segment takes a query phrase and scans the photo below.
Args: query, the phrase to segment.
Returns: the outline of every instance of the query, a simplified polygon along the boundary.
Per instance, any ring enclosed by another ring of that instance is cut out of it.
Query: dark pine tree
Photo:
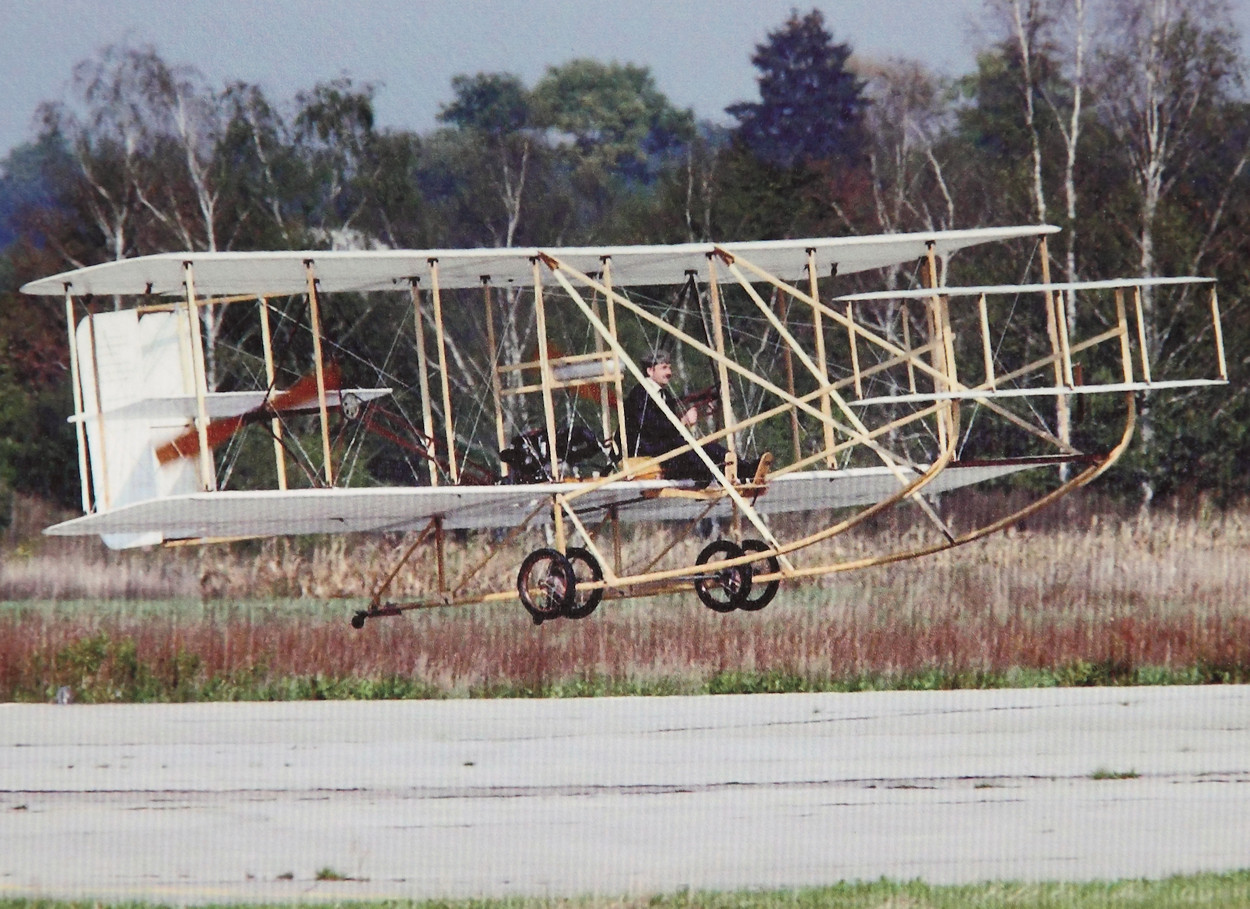
[[[757,47],[751,63],[761,72],[758,80],[761,102],[738,102],[725,110],[739,121],[737,137],[758,159],[785,169],[802,163],[857,159],[863,145],[864,83],[845,67],[853,49],[846,43],[835,44],[819,9],[800,18],[796,11],[782,28],[768,34],[768,40]]]

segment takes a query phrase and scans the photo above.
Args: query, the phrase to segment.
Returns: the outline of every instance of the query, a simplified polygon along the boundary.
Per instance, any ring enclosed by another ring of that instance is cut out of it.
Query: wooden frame
[[[701,340],[630,297],[610,254],[599,256],[599,272],[589,273],[578,251],[538,250],[528,257],[538,358],[497,363],[495,286],[487,275],[480,281],[496,445],[506,445],[505,398],[539,395],[551,484],[533,484],[526,515],[471,563],[452,573],[446,557],[447,525],[442,514],[429,518],[374,589],[364,617],[392,615],[411,609],[511,600],[518,592],[482,582],[484,568],[539,524],[549,527],[555,550],[583,547],[598,564],[603,577],[578,586],[610,599],[682,591],[710,574],[751,565],[756,581],[796,583],[803,579],[927,555],[981,539],[1037,511],[1103,473],[1124,453],[1136,425],[1135,391],[1228,381],[1217,294],[1209,292],[1214,378],[1174,378],[1153,376],[1141,292],[1157,280],[1052,283],[1044,237],[1040,235],[1042,284],[976,288],[945,287],[934,241],[922,254],[923,288],[822,297],[815,248],[805,250],[806,281],[791,283],[741,249],[712,245],[696,275],[703,281],[707,337]],[[678,449],[634,461],[595,479],[563,483],[557,433],[557,393],[593,384],[603,391],[597,417],[606,438],[614,413],[624,444],[623,376],[642,382],[645,373],[618,334],[622,315],[709,361],[720,393],[720,428],[693,432],[658,394],[651,398],[683,441]],[[964,432],[982,413],[1038,451],[1033,462],[1072,470],[1054,488],[1012,512],[971,528],[950,527],[926,496],[953,465],[975,467],[960,452]],[[444,320],[442,259],[432,256],[402,280],[408,287],[424,437],[435,439],[434,397],[441,403],[447,474],[430,462],[428,484],[432,488],[464,482],[448,366],[449,327]],[[620,501],[605,507],[597,493],[693,452],[714,482],[702,490],[673,482],[639,486],[639,496],[681,503],[685,528],[642,565],[623,564]],[[787,533],[768,518],[769,495],[788,478],[848,476],[867,463],[889,491],[831,514],[818,527]],[[251,299],[258,304],[266,382],[272,390],[276,377],[267,295],[197,297],[193,261],[183,264],[185,300],[174,307],[185,312],[194,388],[199,480],[205,492],[216,488],[208,431],[210,411],[199,307]],[[1013,400],[1055,397],[1057,410],[1077,394],[1122,395],[1124,425],[1117,441],[1093,455],[1078,451],[1062,430],[1028,420],[1011,408]],[[853,559],[822,558],[814,548],[906,502],[915,505],[939,531],[936,541]],[[85,420],[105,420],[97,378],[95,414],[87,412],[71,285],[65,293],[84,512],[109,511],[107,462],[101,449],[102,477],[93,484]],[[1047,339],[1013,361],[1001,360],[992,340],[1002,310],[990,308],[998,295],[1039,294]],[[303,260],[326,488],[336,483],[329,413],[332,405],[322,338],[317,258]],[[732,520],[734,540],[758,536],[762,549],[694,565],[677,544],[710,514]],[[737,476],[735,462],[750,431],[786,422],[788,461],[759,477]],[[777,353],[775,368],[736,360],[730,345],[731,305],[765,325]],[[400,571],[426,546],[433,547],[435,583],[430,595],[402,603],[384,601]],[[1110,292],[1114,314],[1103,329],[1084,337],[1068,326],[1068,312],[1077,291]],[[557,354],[552,345],[549,305],[558,297],[589,330],[593,349]],[[1078,383],[1077,358],[1095,358],[1119,380]],[[279,422],[271,418],[279,490],[288,490]],[[875,300],[886,301],[902,327],[870,322]],[[759,393],[749,407],[735,399],[731,376]],[[721,441],[730,454],[722,465],[704,447]],[[426,345],[426,327],[432,328],[436,368]],[[427,281],[430,310],[425,309],[421,280]],[[913,327],[911,302],[924,309]],[[811,350],[799,340],[810,327]],[[776,558],[776,571],[760,567]]]
[[[1110,341],[1119,344],[1127,383],[1133,381],[1128,346],[1131,330],[1120,303],[1116,327],[1074,344],[1056,330],[1050,354],[999,374],[992,357],[986,292],[976,296],[977,347],[984,371],[983,382],[966,386],[959,381],[949,298],[937,293],[931,297],[930,322],[933,338],[916,347],[908,337],[899,348],[856,321],[852,310],[841,314],[808,294],[760,271],[739,257],[721,256],[730,273],[819,386],[814,392],[798,396],[788,381],[784,389],[729,359],[714,329],[712,348],[661,322],[607,285],[549,256],[542,261],[596,332],[596,354],[577,357],[582,362],[600,354],[599,343],[606,344],[637,379],[643,374],[578,289],[582,287],[607,300],[610,311],[623,308],[715,361],[720,386],[727,390],[730,371],[764,386],[782,401],[778,406],[741,420],[728,418],[720,431],[687,440],[685,448],[643,461],[642,467],[658,465],[679,453],[718,439],[731,440],[735,434],[776,415],[804,413],[819,418],[827,439],[840,432],[843,436],[804,462],[832,461],[840,450],[865,445],[919,420],[933,419],[941,430],[942,450],[918,476],[914,475],[892,495],[818,531],[784,544],[772,539],[767,554],[786,560],[781,571],[757,575],[758,582],[800,579],[914,558],[973,542],[1025,518],[1106,471],[1126,449],[1136,424],[1132,392],[1125,391],[1125,419],[1120,441],[1104,454],[1084,459],[1084,468],[1036,501],[980,527],[958,534],[945,527],[920,494],[954,460],[958,402],[966,398],[990,405],[1009,421],[1014,415],[989,399],[1003,385],[1048,367],[1063,379],[1072,375],[1072,357]],[[908,500],[918,503],[936,522],[944,537],[940,543],[855,560],[795,566],[785,558],[854,528],[878,514]],[[816,319],[827,318],[843,326],[850,338],[865,340],[889,355],[886,359],[865,369],[854,356],[850,377],[830,382],[825,365],[807,356],[776,311],[753,290],[748,272],[809,305]],[[873,375],[903,365],[911,378],[918,371],[934,381],[933,394],[911,394],[910,401],[928,404],[909,415],[869,429],[838,394],[840,388],[857,388],[856,398],[863,402],[862,383]],[[603,581],[588,588],[604,587],[609,597],[652,595],[681,589],[692,575],[692,566],[656,568],[671,551],[671,544],[643,567],[622,572],[615,554]],[[575,510],[578,496],[625,477],[625,472],[602,478],[587,489],[554,497],[555,504],[606,570],[609,562]],[[723,499],[733,500],[735,514],[753,522],[761,517],[750,501],[741,498],[735,483],[697,494],[707,502],[700,518]],[[712,326],[719,325],[719,287],[715,259],[709,259],[709,299],[713,301]],[[1051,433],[1023,424],[1018,427],[1070,457],[1076,454]],[[752,554],[699,566],[701,573],[758,562],[762,555]],[[846,423],[810,405],[814,401],[839,404]],[[880,448],[877,453],[905,479],[901,463]],[[1059,396],[1077,389],[1066,383],[1045,392]],[[1055,326],[1063,311],[1057,308],[1047,312],[1048,323]],[[500,368],[517,370],[538,365],[536,361]],[[681,426],[677,414],[668,414],[675,426]]]

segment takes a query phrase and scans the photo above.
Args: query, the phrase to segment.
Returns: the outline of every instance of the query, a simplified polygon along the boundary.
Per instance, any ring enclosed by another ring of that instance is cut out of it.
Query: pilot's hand
[[[683,423],[688,426],[693,426],[698,422],[699,416],[698,408],[693,406],[686,411],[683,417]]]

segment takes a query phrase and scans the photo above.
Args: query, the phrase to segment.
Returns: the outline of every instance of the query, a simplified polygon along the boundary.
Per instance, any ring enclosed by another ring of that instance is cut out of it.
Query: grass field
[[[1021,529],[935,557],[826,578],[818,584],[786,590],[764,612],[719,615],[702,608],[692,596],[605,603],[590,619],[533,625],[519,605],[424,610],[350,629],[346,622],[370,584],[403,542],[398,538],[274,541],[242,547],[148,553],[108,553],[92,542],[12,548],[0,572],[0,700],[45,701],[66,685],[80,702],[345,697],[561,696],[882,688],[1240,682],[1250,680],[1250,516],[1242,511],[1120,513],[1087,507],[1086,511],[1058,510]],[[842,558],[922,539],[927,530],[899,515],[854,537],[837,538],[828,548]],[[433,582],[430,568],[420,564],[400,577],[399,595],[418,594]],[[635,556],[645,559],[655,539],[640,535],[631,545]],[[498,571],[504,584],[516,561],[503,557]],[[468,545],[452,547],[452,562],[469,558]]]
[[[1156,881],[1123,881],[1103,883],[995,883],[958,886],[934,886],[918,882],[878,881],[790,891],[686,892],[658,895],[608,898],[404,901],[399,900],[374,903],[318,902],[310,898],[288,906],[332,906],[336,909],[548,909],[989,909],[996,906],[1017,909],[1174,909],[1178,907],[1222,907],[1228,909],[1250,906],[1250,872],[1185,876]],[[80,901],[74,902],[38,899],[0,899],[0,909],[121,909],[157,906],[161,903]]]

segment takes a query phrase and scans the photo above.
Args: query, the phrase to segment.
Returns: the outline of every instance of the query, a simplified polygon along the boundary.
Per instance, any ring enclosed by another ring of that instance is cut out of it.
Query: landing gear
[[[740,607],[751,593],[751,569],[747,564],[701,574],[695,581],[694,588],[697,596],[704,605],[717,612],[728,613]],[[705,547],[696,558],[696,566],[741,557],[744,553],[742,549],[730,540],[717,540]]]
[[[695,591],[701,602],[716,612],[725,613],[738,609],[746,611],[758,611],[768,605],[778,592],[781,580],[775,579],[761,585],[753,584],[753,574],[773,574],[780,571],[780,562],[776,556],[769,556],[761,561],[702,574],[695,581]],[[770,547],[761,540],[745,540],[741,547],[728,540],[717,540],[705,547],[695,560],[697,565],[739,558],[745,554],[767,552]]]
[[[565,613],[571,619],[583,619],[593,612],[603,598],[604,589],[600,587],[588,590],[583,589],[587,584],[603,581],[603,570],[592,553],[582,547],[569,547],[564,555],[572,566],[575,578],[571,601]]]
[[[524,560],[518,573],[517,588],[522,604],[534,619],[535,625],[561,616],[576,619],[586,618],[596,609],[603,597],[603,588],[584,589],[588,585],[602,581],[603,573],[598,561],[588,550],[578,547],[570,547],[564,555],[554,548],[544,548],[534,551]],[[578,592],[579,583],[584,590]]]
[[[755,584],[754,580],[748,595],[738,608],[747,611],[757,611],[762,609],[772,601],[780,587],[780,579],[775,579],[762,585]],[[774,555],[748,566],[753,574],[773,574],[780,571],[780,560]],[[768,551],[770,547],[761,540],[748,539],[743,541],[741,549],[747,553]]]
[[[517,580],[517,591],[522,604],[531,615],[535,624],[566,614],[575,597],[576,576],[574,569],[568,558],[554,548],[541,548],[530,553],[521,564]]]

